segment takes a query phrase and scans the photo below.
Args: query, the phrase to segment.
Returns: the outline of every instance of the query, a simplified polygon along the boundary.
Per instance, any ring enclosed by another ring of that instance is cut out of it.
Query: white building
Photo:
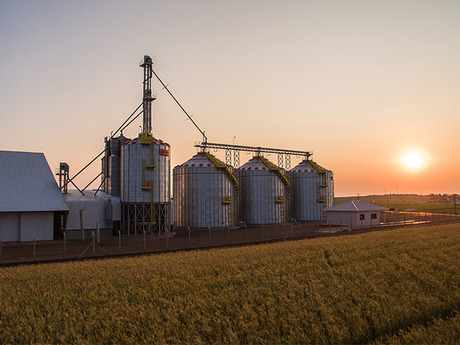
[[[389,208],[384,207],[368,203],[358,200],[354,200],[325,209],[328,224],[357,227],[364,226],[374,226],[379,224],[381,220],[381,213]]]
[[[96,193],[93,191],[84,191],[83,194],[76,190],[69,190],[67,194],[63,194],[66,203],[69,209],[69,212],[66,227],[66,235],[69,239],[82,237],[81,230],[82,224],[85,234],[85,238],[90,237],[92,232],[99,226],[101,236],[112,236],[113,232],[119,230],[121,218],[121,205],[118,197],[114,197],[100,191]]]
[[[65,223],[65,217],[69,209],[66,205],[43,153],[0,151],[0,240],[7,241],[53,240],[56,234],[60,234]]]

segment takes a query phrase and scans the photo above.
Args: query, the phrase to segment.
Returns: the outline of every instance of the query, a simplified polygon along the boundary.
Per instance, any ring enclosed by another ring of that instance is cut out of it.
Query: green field
[[[360,234],[233,248],[162,254],[143,257],[4,268],[0,268],[0,343],[248,343],[390,343],[433,342],[454,343],[458,341],[460,300],[460,228],[458,224],[404,228]]]
[[[389,208],[398,208],[400,211],[408,209],[415,209],[420,212],[428,212],[455,213],[455,211],[460,214],[460,205],[454,206],[452,195],[425,195],[403,194],[392,194],[388,195],[374,195],[342,197],[335,197],[335,203],[336,205],[353,200],[361,200],[370,203]],[[460,199],[460,195],[455,198],[458,202]]]

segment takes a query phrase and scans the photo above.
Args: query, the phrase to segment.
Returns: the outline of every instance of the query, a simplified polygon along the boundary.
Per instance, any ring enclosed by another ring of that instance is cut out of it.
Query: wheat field
[[[455,343],[459,340],[460,280],[460,224],[405,228],[361,234],[233,248],[173,253],[140,257],[5,268],[0,268],[0,343],[233,343],[375,343],[409,343],[432,342]]]

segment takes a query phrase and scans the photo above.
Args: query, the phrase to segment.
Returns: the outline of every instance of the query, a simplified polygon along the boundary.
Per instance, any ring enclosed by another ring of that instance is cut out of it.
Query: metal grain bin
[[[261,156],[256,156],[238,169],[237,174],[238,180],[240,184],[240,211],[241,219],[247,224],[267,224],[282,223],[289,220],[289,192],[290,188],[289,183],[284,174],[278,167]]]
[[[108,141],[106,137],[105,148],[105,154],[102,160],[102,177],[101,190],[106,193],[113,196],[119,197],[121,193],[121,172],[120,149],[121,144],[127,141],[128,139],[121,135],[121,136],[113,138]]]
[[[291,170],[288,175],[291,186],[291,199],[292,217],[298,221],[326,221],[326,216],[324,209],[333,206],[334,202],[334,184],[332,171],[326,169],[311,160],[304,160]]]
[[[174,221],[175,227],[205,228],[218,228],[237,225],[238,221],[237,207],[238,201],[238,183],[231,167],[229,167],[208,152],[200,152],[184,163],[173,168],[173,185],[174,213]]]
[[[122,155],[121,198],[123,213],[123,227],[127,233],[157,232],[159,233],[167,231],[169,226],[168,213],[170,198],[170,145],[158,139],[153,138],[150,134],[142,133],[138,138],[125,142],[122,146]]]

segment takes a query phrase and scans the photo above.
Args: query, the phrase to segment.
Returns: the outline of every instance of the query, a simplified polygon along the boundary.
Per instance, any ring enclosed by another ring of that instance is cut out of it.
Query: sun
[[[422,170],[427,167],[428,161],[428,156],[426,152],[420,149],[410,149],[403,154],[401,160],[402,164],[407,170],[412,171],[418,171]]]

